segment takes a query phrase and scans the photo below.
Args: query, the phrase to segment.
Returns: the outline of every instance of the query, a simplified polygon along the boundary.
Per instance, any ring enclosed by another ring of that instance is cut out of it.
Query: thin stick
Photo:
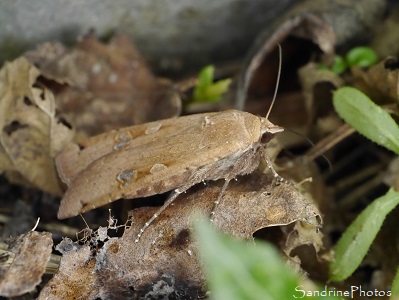
[[[279,64],[277,78],[274,94],[272,102],[266,115],[266,119],[268,119],[269,115],[270,114],[272,109],[277,95],[280,79],[281,75],[282,63],[282,49],[280,44],[278,44],[279,54]]]

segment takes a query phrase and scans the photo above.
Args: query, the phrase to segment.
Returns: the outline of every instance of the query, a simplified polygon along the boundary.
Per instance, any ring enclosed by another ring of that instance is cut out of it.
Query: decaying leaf
[[[377,52],[379,57],[384,57],[397,54],[399,53],[399,28],[397,25],[399,21],[399,11],[396,9],[388,9],[383,19],[379,22],[374,24],[376,30],[371,43],[371,48]]]
[[[186,194],[180,195],[175,202],[164,211],[144,233],[139,242],[135,243],[137,235],[144,224],[158,208],[141,208],[131,212],[132,226],[124,232],[123,237],[109,239],[95,257],[89,256],[88,247],[65,254],[59,272],[42,291],[39,299],[57,299],[78,294],[85,295],[86,299],[107,298],[112,297],[120,299],[154,298],[159,297],[181,299],[194,299],[205,294],[206,290],[204,275],[197,251],[197,246],[191,235],[191,224],[197,212],[208,216],[221,189],[215,183],[208,186],[197,185]],[[265,227],[285,225],[300,220],[306,221],[318,226],[319,213],[315,206],[303,197],[293,185],[284,183],[276,186],[272,176],[256,172],[250,175],[242,177],[236,182],[232,182],[225,193],[221,202],[216,211],[214,225],[229,234],[241,239],[251,239],[254,232]],[[317,228],[313,227],[315,233]]]
[[[117,128],[175,116],[180,113],[180,100],[177,93],[170,82],[155,77],[151,72],[140,54],[126,36],[119,35],[112,39],[107,45],[98,41],[93,34],[89,34],[79,43],[77,47],[70,50],[57,42],[42,44],[37,50],[26,53],[26,57],[33,63],[38,66],[45,77],[61,84],[57,89],[56,95],[58,108],[66,114],[77,128],[79,134],[93,135]]]
[[[329,56],[333,54],[336,40],[335,33],[330,25],[318,17],[312,14],[302,14],[296,16],[284,19],[282,22],[268,29],[259,36],[252,48],[245,68],[241,74],[241,78],[239,82],[239,86],[237,90],[236,107],[240,109],[244,108],[244,102],[250,86],[254,84],[253,79],[256,79],[260,72],[262,72],[261,67],[267,63],[266,58],[271,54],[278,44],[293,36],[312,41],[314,43],[319,46],[321,50]],[[288,60],[287,56],[284,56],[284,61]]]
[[[322,70],[318,68],[317,64],[313,63],[309,63],[298,70],[299,79],[301,83],[304,97],[305,104],[308,116],[308,124],[309,126],[316,122],[316,126],[312,126],[312,130],[320,136],[323,136],[326,132],[330,132],[335,129],[340,125],[340,121],[335,114],[331,114],[332,110],[332,91],[336,89],[344,84],[343,79],[331,71],[327,70]]]
[[[289,78],[287,82],[292,82],[297,75],[295,69],[305,64],[321,52],[327,60],[332,62],[334,55],[335,47],[342,45],[350,41],[357,40],[361,37],[365,38],[370,37],[370,32],[383,14],[386,3],[382,1],[369,0],[353,1],[308,0],[299,2],[273,24],[263,30],[256,40],[246,60],[246,64],[240,76],[240,82],[237,90],[236,105],[237,109],[243,109],[246,95],[251,94],[259,94],[259,90],[265,89],[265,78],[275,77],[277,66],[275,52],[277,44],[281,44],[283,51],[283,60],[284,64],[282,77]],[[284,65],[290,66],[291,73],[284,72]],[[279,123],[282,127],[284,124]]]
[[[299,69],[299,78],[301,82],[305,98],[306,106],[310,116],[317,115],[318,110],[315,108],[319,108],[319,110],[329,102],[329,108],[333,107],[332,106],[332,90],[337,88],[343,85],[343,79],[329,70],[323,70],[318,68],[317,64],[313,63],[309,63]],[[326,99],[326,95],[331,95],[331,97]],[[324,109],[326,111],[328,110]]]
[[[355,84],[359,89],[364,90],[374,101],[378,101],[381,98],[386,98],[392,101],[399,102],[399,64],[397,58],[389,57],[384,60],[368,69],[369,70],[355,69],[353,71],[353,75],[355,79]]]
[[[23,235],[22,235],[15,239],[8,242],[9,246],[9,250],[1,255],[2,263],[10,261],[5,265],[1,264],[0,289],[0,296],[14,297],[33,291],[37,285],[41,282],[41,278],[45,271],[47,263],[49,262],[53,243],[51,234],[45,232],[41,233],[33,231]]]
[[[383,178],[384,183],[391,187],[395,188],[395,190],[399,191],[399,157],[397,157],[391,161],[384,175],[384,180]]]
[[[41,189],[49,193],[57,195],[61,194],[61,188],[52,158],[70,142],[74,133],[70,124],[56,114],[56,106],[53,94],[46,88],[37,84],[36,80],[40,75],[40,71],[24,58],[20,58],[12,62],[6,64],[0,72],[0,155],[0,172],[4,172],[10,181],[19,183],[23,182]]]

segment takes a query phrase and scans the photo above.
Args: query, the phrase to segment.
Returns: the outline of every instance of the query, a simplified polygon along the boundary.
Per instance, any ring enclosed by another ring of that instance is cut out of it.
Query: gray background
[[[59,40],[69,45],[74,44],[78,37],[94,29],[99,37],[106,37],[118,32],[127,33],[135,42],[144,55],[156,69],[180,71],[179,69],[195,68],[216,61],[232,59],[243,55],[252,43],[256,35],[267,26],[293,3],[297,0],[281,0],[277,1],[263,0],[76,0],[0,0],[0,63],[7,59],[13,59],[26,50],[34,48],[37,44],[46,41]]]

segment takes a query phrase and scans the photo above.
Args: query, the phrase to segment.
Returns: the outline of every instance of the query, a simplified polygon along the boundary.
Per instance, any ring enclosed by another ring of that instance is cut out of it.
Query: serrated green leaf
[[[392,189],[390,189],[385,195],[374,200],[355,220],[346,230],[335,247],[335,259],[330,265],[330,281],[342,281],[349,277],[356,269],[358,267],[365,256],[370,246],[381,227],[384,220],[388,213],[392,211],[399,203],[399,193]]]
[[[347,87],[342,87],[334,92],[333,98],[333,102],[335,109],[342,119],[343,119],[360,133],[371,140],[380,145],[383,146],[399,155],[399,128],[397,124],[389,114],[373,102],[364,94],[355,88]]]
[[[284,264],[276,250],[271,245],[259,242],[255,245],[240,241],[234,240],[218,233],[206,222],[202,221],[195,223],[195,231],[198,242],[200,252],[203,258],[208,275],[208,280],[211,291],[211,299],[227,299],[231,300],[258,299],[266,300],[287,299],[294,299],[296,298],[317,300],[336,300],[340,298],[328,296],[319,296],[309,297],[304,294],[304,287],[299,284],[299,280]]]
[[[365,67],[369,67],[373,65],[377,62],[378,58],[377,54],[374,50],[368,47],[355,47],[348,52],[345,57],[347,62],[350,67],[354,66]]]

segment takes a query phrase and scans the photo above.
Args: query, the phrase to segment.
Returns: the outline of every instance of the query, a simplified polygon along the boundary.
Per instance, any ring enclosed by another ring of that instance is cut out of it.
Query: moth
[[[134,198],[145,197],[174,190],[165,207],[171,203],[178,195],[194,185],[203,181],[225,179],[222,194],[229,181],[237,176],[253,172],[258,167],[261,156],[268,160],[264,147],[274,135],[282,131],[282,128],[273,124],[265,118],[256,116],[236,109],[215,113],[205,113],[174,118],[142,124],[116,130],[87,139],[81,144],[70,143],[56,159],[56,164],[60,177],[69,186],[62,199],[58,213],[58,219],[72,217],[122,198]]]
[[[224,179],[225,182],[215,203],[214,208],[220,201],[229,181],[240,175],[249,174],[257,168],[262,157],[274,173],[278,177],[271,165],[265,147],[274,135],[283,131],[283,128],[275,125],[267,119],[270,109],[265,118],[237,110],[198,114],[156,121],[115,130],[90,138],[79,144],[70,144],[56,158],[56,166],[61,179],[67,184],[68,188],[61,201],[58,213],[58,219],[72,217],[122,198],[135,199],[173,191],[167,201],[141,229],[136,241],[138,241],[143,232],[160,213],[179,195],[198,183],[213,180]]]

